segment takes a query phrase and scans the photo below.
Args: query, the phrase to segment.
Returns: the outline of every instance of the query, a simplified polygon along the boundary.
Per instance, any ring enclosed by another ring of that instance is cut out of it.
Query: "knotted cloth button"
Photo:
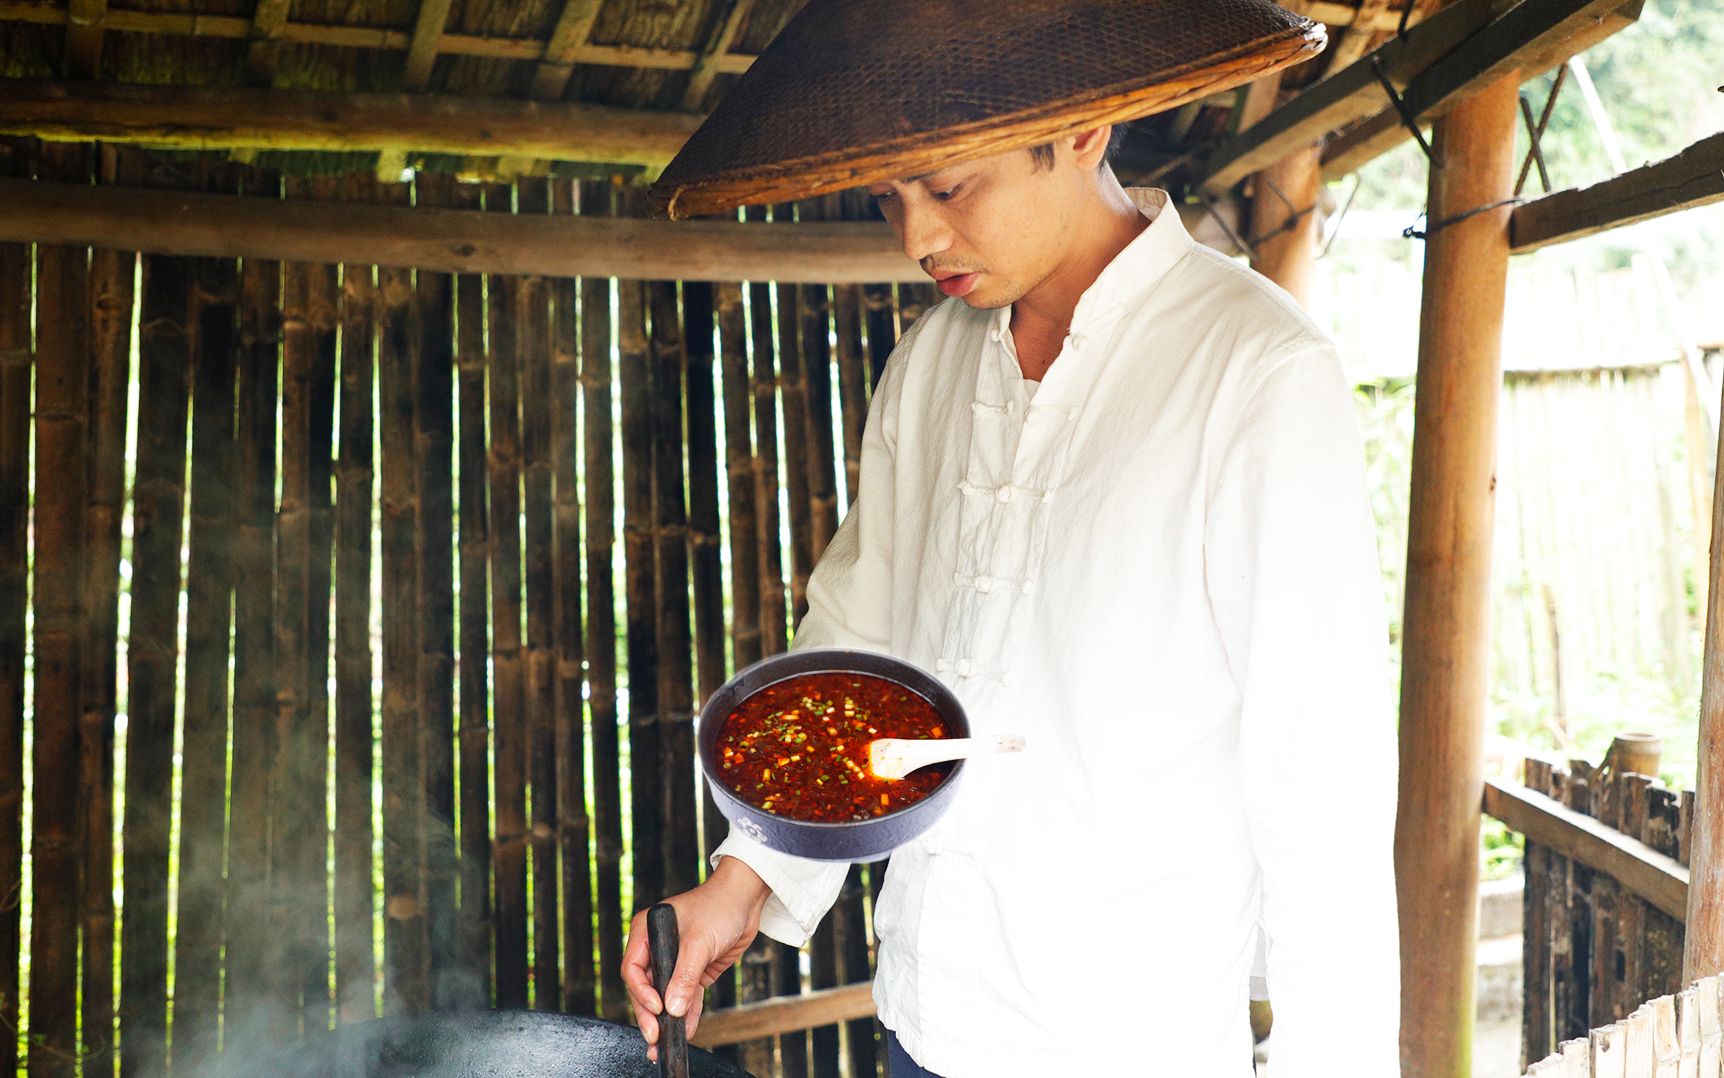
[[[951,661],[945,658],[939,658],[936,662],[936,670],[939,672],[950,672],[953,668]]]
[[[1014,489],[1010,484],[999,487],[995,492],[996,500],[1001,503],[1007,503],[1011,501],[1014,495]]]
[[[1029,595],[1033,593],[1034,589],[1034,581],[1031,579],[1026,579],[1020,583],[1020,587],[1022,594]]]
[[[1069,339],[1070,346],[1075,350],[1083,350],[1089,341],[1085,334],[1080,332],[1070,334]]]
[[[993,578],[986,576],[979,576],[974,580],[974,585],[977,591],[984,593],[990,592],[993,588]]]
[[[959,661],[957,665],[957,672],[960,676],[965,677],[973,676],[976,672],[976,664],[971,660],[966,658]]]

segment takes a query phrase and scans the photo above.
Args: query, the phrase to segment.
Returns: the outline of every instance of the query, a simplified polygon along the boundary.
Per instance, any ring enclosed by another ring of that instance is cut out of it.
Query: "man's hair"
[[[1113,124],[1109,140],[1103,156],[1101,164],[1106,165],[1111,164],[1124,140],[1125,128],[1124,124]],[[1043,143],[1030,148],[1029,152],[1033,158],[1038,169],[1051,169],[1055,161],[1055,152],[1052,143]]]

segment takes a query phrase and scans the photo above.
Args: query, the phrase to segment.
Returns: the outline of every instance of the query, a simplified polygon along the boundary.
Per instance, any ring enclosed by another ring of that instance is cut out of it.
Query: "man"
[[[1379,1078],[1397,1073],[1398,967],[1392,861],[1396,752],[1384,678],[1386,635],[1352,398],[1333,347],[1284,294],[1240,265],[1191,241],[1164,192],[1123,190],[1105,160],[1112,127],[1080,123],[1048,140],[880,177],[857,168],[905,248],[952,298],[926,314],[897,345],[869,408],[858,498],[813,575],[795,645],[882,649],[933,670],[959,694],[977,734],[1024,734],[1026,752],[974,762],[949,813],[923,837],[895,851],[873,918],[880,946],[875,992],[895,1078],[1133,1073],[1198,1078],[1243,1078],[1252,1072],[1246,989],[1260,929],[1267,940],[1276,1078]],[[701,994],[761,932],[801,946],[835,899],[846,867],[788,858],[734,833],[716,851],[707,883],[675,897],[683,948],[665,1001],[651,988],[642,918],[634,922],[623,970],[647,1044],[655,1043],[662,1006],[698,1025]]]

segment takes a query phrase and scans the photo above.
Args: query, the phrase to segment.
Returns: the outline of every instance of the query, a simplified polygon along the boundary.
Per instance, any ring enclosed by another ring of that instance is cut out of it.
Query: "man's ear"
[[[1088,170],[1096,168],[1104,158],[1113,130],[1112,125],[1104,125],[1069,136],[1075,163],[1080,170]]]

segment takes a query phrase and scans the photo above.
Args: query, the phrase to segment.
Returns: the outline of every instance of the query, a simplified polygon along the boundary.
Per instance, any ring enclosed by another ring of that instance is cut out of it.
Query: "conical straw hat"
[[[957,162],[1044,143],[1063,133],[1138,118],[1237,86],[1314,54],[1325,44],[1324,28],[1267,0],[810,0],[734,85],[651,188],[650,201],[657,214],[677,218],[725,212],[741,205],[782,201],[925,173]]]

